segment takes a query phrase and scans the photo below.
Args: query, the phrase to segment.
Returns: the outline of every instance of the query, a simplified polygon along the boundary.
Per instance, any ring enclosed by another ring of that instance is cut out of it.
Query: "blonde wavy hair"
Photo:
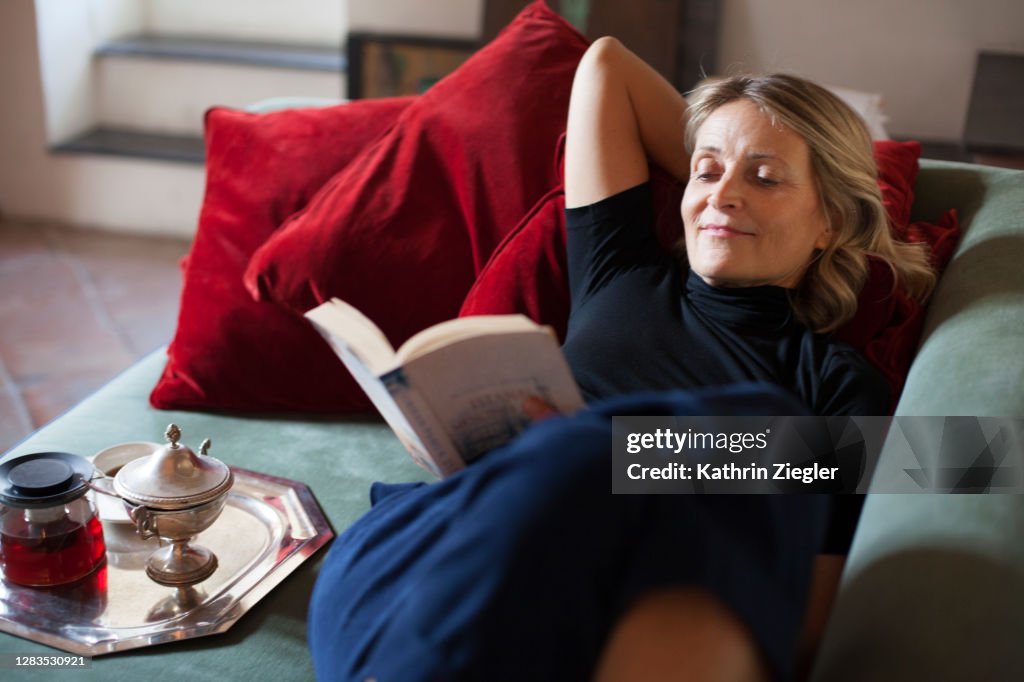
[[[754,103],[777,124],[781,123],[800,135],[808,145],[819,197],[830,225],[830,243],[814,256],[797,287],[789,292],[794,315],[816,333],[831,332],[853,317],[858,305],[858,295],[868,275],[868,255],[884,260],[893,272],[897,285],[913,298],[925,300],[937,281],[925,246],[894,240],[878,186],[872,139],[863,120],[847,104],[826,89],[804,79],[783,73],[760,76],[736,76],[703,82],[686,96],[689,103],[685,134],[688,155],[692,155],[698,129],[714,110],[734,100],[745,99]]]

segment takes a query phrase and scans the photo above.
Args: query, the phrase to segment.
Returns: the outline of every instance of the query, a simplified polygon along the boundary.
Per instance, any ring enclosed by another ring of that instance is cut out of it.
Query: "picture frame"
[[[346,47],[347,67],[347,99],[377,98],[421,94],[432,85],[459,66],[479,48],[480,44],[473,40],[453,38],[355,32],[348,35]]]

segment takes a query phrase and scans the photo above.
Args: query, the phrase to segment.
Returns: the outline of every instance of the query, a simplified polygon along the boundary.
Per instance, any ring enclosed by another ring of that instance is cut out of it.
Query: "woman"
[[[310,644],[319,677],[343,679],[693,679],[760,680],[789,677],[797,664],[798,639],[806,659],[823,625],[859,510],[830,515],[829,500],[820,496],[612,496],[608,484],[609,416],[621,414],[885,414],[887,386],[857,353],[823,336],[853,315],[869,252],[888,261],[910,292],[924,296],[933,281],[923,253],[892,243],[877,188],[870,139],[859,119],[835,98],[811,83],[784,76],[720,81],[697,88],[689,107],[668,83],[612,38],[596,40],[579,65],[571,96],[566,153],[566,212],[572,312],[564,351],[582,391],[599,406],[573,418],[546,420],[454,477],[431,485],[373,486],[373,509],[339,539],[325,563],[310,607]],[[686,261],[663,254],[654,238],[647,158],[688,183],[683,201]],[[731,388],[699,389],[755,381]]]
[[[817,334],[833,331],[854,315],[869,253],[888,261],[911,294],[923,298],[935,280],[919,247],[892,241],[878,188],[870,135],[854,112],[821,87],[789,76],[732,79],[704,84],[691,95],[691,109],[664,79],[612,38],[596,40],[579,65],[570,104],[566,151],[566,199],[573,308],[565,351],[587,397],[603,397],[634,390],[715,385],[740,380],[764,380],[791,389],[817,414],[886,414],[879,377],[858,354]],[[781,307],[782,324],[792,315],[806,333],[759,338],[691,325],[689,320],[663,320],[660,314],[674,312],[675,302],[663,303],[653,320],[649,303],[638,320],[623,317],[638,310],[617,300],[593,301],[597,295],[637,302],[653,295],[646,282],[628,282],[609,292],[602,287],[622,272],[615,259],[621,252],[643,260],[648,270],[667,269],[655,292],[666,296],[689,292],[708,305],[697,307],[698,323],[721,307]],[[688,269],[661,257],[652,238],[647,157],[684,182],[691,174],[682,203]],[[647,353],[661,364],[637,368],[621,364],[617,340],[629,344],[637,331],[649,336],[659,352]],[[625,331],[623,339],[605,339],[614,330]],[[722,352],[745,356],[726,363]],[[672,290],[684,278],[687,292]],[[717,300],[728,293],[736,300]]]

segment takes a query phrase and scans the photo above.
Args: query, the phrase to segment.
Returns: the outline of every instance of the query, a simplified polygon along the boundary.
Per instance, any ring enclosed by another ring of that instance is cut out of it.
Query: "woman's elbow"
[[[614,67],[618,55],[626,48],[619,40],[611,36],[604,36],[595,40],[588,48],[581,59],[577,71],[577,78],[580,73],[599,72]]]

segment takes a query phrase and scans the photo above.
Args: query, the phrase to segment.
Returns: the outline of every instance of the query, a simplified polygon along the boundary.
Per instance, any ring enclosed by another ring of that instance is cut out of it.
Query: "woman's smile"
[[[740,229],[732,226],[717,224],[708,224],[700,227],[699,230],[708,236],[715,238],[728,238],[751,237],[757,236],[753,232]]]

